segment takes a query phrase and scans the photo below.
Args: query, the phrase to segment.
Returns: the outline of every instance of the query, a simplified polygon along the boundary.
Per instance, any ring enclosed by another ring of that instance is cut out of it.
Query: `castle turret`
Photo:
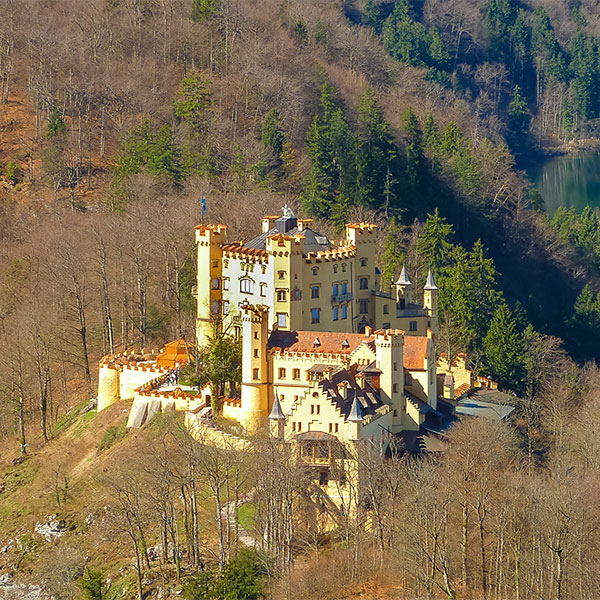
[[[380,390],[384,401],[392,406],[393,411],[393,428],[401,429],[404,388],[404,369],[403,364],[404,332],[397,330],[380,330],[375,333],[376,363],[381,372],[380,381]]]
[[[282,411],[278,395],[275,393],[272,409],[269,415],[269,423],[271,436],[282,440],[284,439],[285,421],[285,416]]]
[[[267,356],[268,324],[268,307],[260,305],[255,307],[251,305],[246,305],[242,307],[242,358],[241,409],[241,424],[251,433],[255,432],[262,426],[267,425],[268,409],[268,390],[269,380]]]
[[[219,323],[221,318],[222,290],[222,255],[221,246],[225,240],[226,225],[201,225],[196,227],[197,261],[197,283],[196,287],[197,307],[197,314],[196,331],[198,346],[206,345],[213,335],[214,325]]]
[[[97,411],[100,412],[120,399],[120,384],[119,371],[117,366],[111,365],[107,362],[100,362],[99,375],[97,401]]]
[[[352,441],[356,441],[361,439],[363,416],[363,411],[356,395],[354,397],[350,412],[347,419],[349,426],[348,438]],[[347,393],[351,393],[350,389]]]
[[[438,332],[438,297],[439,291],[434,279],[431,269],[429,269],[427,279],[424,288],[424,296],[423,305],[425,309],[427,309],[430,320],[428,326],[432,331],[435,337]]]
[[[396,301],[398,305],[398,308],[403,309],[411,302],[411,289],[412,283],[409,277],[405,266],[403,265],[400,275],[395,284],[396,297]]]

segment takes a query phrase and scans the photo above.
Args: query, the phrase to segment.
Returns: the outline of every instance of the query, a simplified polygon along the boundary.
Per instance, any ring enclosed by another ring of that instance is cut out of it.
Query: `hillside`
[[[253,513],[272,560],[232,566],[261,574],[272,598],[397,598],[402,594],[517,594],[546,597],[570,593],[592,598],[598,584],[595,573],[597,457],[595,434],[600,326],[600,220],[595,212],[560,209],[552,219],[521,169],[552,154],[597,146],[600,111],[600,14],[595,0],[338,0],[326,3],[318,0],[21,0],[0,3],[0,575],[13,571],[20,584],[45,580],[58,600],[73,600],[84,565],[105,571],[107,600],[146,594],[162,599],[179,592],[178,565],[184,580],[206,568],[218,582],[237,550],[219,534],[212,475],[199,466],[218,462],[226,496],[264,486],[255,503],[248,501],[243,523],[251,528]],[[196,224],[225,223],[229,241],[256,237],[262,215],[279,215],[285,204],[298,216],[315,218],[314,230],[337,240],[345,222],[375,222],[382,290],[387,291],[405,264],[419,290],[431,268],[440,289],[440,333],[435,352],[464,356],[475,373],[493,378],[515,398],[514,428],[458,428],[448,460],[414,464],[400,459],[361,465],[372,476],[364,513],[340,520],[333,536],[294,461],[268,448],[247,456],[197,454],[186,445],[177,420],[159,419],[140,431],[124,433],[125,404],[99,414],[85,409],[97,392],[97,364],[104,354],[158,347],[175,338],[195,339]],[[135,547],[143,559],[146,533],[153,552],[169,546],[172,553],[136,570]],[[465,474],[452,469],[469,454],[471,437],[484,467]],[[62,535],[49,543],[35,528],[59,520]],[[293,497],[290,531],[277,529],[285,518],[276,510]],[[190,490],[198,497],[194,531]],[[127,514],[137,523],[137,533],[127,533]],[[491,498],[482,518],[478,497]],[[201,469],[197,490],[190,470]],[[136,589],[136,576],[143,571],[142,592]]]

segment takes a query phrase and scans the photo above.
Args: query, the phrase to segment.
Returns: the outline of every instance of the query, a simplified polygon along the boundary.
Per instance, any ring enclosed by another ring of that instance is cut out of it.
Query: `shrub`
[[[115,443],[124,438],[127,434],[126,424],[123,424],[118,426],[112,426],[107,429],[99,446],[98,450],[101,452],[111,447]]]
[[[18,164],[14,161],[10,161],[7,165],[5,171],[5,177],[7,181],[10,185],[15,186],[20,180],[21,174],[21,170]]]

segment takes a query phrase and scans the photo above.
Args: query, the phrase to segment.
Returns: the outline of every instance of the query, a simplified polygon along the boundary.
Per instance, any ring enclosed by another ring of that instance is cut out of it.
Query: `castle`
[[[412,302],[412,284],[404,267],[390,294],[379,291],[380,273],[375,263],[375,225],[364,223],[346,225],[346,239],[334,243],[311,228],[311,219],[298,219],[285,207],[282,216],[264,217],[261,235],[248,242],[227,242],[225,225],[201,225],[196,228],[197,260],[197,344],[208,344],[217,328],[227,326],[242,342],[242,377],[240,398],[221,398],[223,415],[240,423],[250,434],[266,428],[277,438],[309,442],[319,439],[347,444],[362,439],[387,439],[402,431],[417,431],[427,419],[438,417],[438,397],[454,400],[453,378],[445,373],[437,374],[434,342],[438,325],[438,290],[431,272],[423,289],[423,305]],[[157,411],[171,409],[188,411],[190,420],[200,424],[209,410],[213,393],[209,386],[199,391],[179,385],[171,379],[173,370],[190,361],[190,351],[183,340],[169,343],[162,352],[107,356],[101,361],[98,398],[99,411],[120,399],[132,399],[128,426],[140,426]]]
[[[241,305],[246,304],[268,307],[272,323],[280,330],[324,331],[346,333],[361,333],[368,325],[374,329],[401,329],[412,335],[426,336],[428,329],[437,334],[437,288],[430,273],[424,289],[424,305],[412,303],[412,284],[404,268],[393,288],[394,294],[380,292],[380,272],[375,263],[376,245],[375,237],[376,225],[363,223],[345,225],[346,238],[335,243],[311,228],[312,219],[297,219],[289,208],[284,207],[282,216],[269,216],[262,219],[262,234],[247,242],[226,242],[226,225],[201,225],[196,228],[197,260],[197,338],[200,346],[212,337],[215,324],[230,321],[237,335],[241,333]]]

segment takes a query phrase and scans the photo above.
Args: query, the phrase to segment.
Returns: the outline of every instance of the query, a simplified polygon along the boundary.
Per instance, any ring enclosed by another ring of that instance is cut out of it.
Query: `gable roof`
[[[283,352],[350,355],[363,343],[372,341],[375,337],[361,334],[338,333],[334,332],[296,331],[290,331],[276,330],[271,333],[267,346],[269,350]],[[320,344],[316,346],[313,344],[318,337]]]
[[[430,339],[424,336],[405,336],[404,341],[404,352],[403,356],[404,368],[411,370],[425,370],[425,361],[429,353],[428,343]]]

